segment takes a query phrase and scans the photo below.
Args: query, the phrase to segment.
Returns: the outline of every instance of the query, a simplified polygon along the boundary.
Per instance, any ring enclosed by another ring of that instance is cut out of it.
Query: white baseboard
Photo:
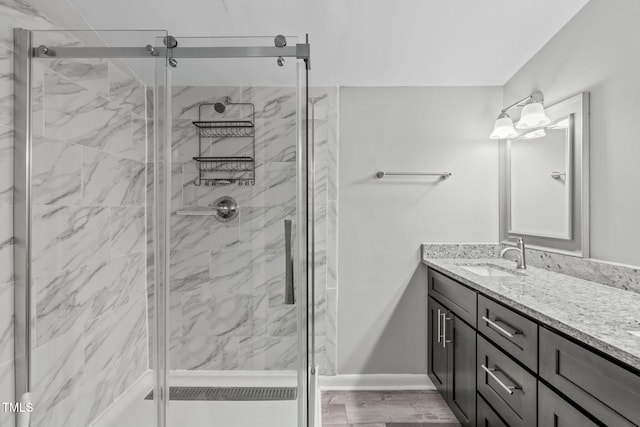
[[[356,375],[321,376],[320,380],[320,389],[324,391],[335,390],[333,391],[348,390],[435,390],[435,387],[427,375],[407,374],[361,374]]]

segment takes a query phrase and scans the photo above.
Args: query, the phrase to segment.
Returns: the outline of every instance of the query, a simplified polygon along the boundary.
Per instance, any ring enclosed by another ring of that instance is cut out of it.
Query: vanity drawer
[[[479,294],[478,299],[478,310],[477,329],[508,353],[533,371],[537,371],[538,352],[537,348],[538,336],[538,325],[532,321],[506,307]]]
[[[507,424],[513,427],[528,427],[536,425],[537,396],[537,382],[535,378],[503,352],[482,337],[478,335],[477,340],[477,390],[487,401]]]
[[[481,427],[508,427],[493,410],[486,402],[481,395],[477,394],[477,421],[476,426]]]
[[[574,407],[568,402],[554,392],[539,381],[538,386],[538,427],[568,427],[572,426],[591,427],[598,427],[598,425],[592,421],[585,415]]]
[[[575,343],[541,326],[540,331],[540,376],[554,386],[581,407],[584,408],[596,418],[607,425],[616,426],[627,426],[640,425],[640,376],[635,374]]]
[[[429,294],[437,299],[456,315],[468,323],[475,327],[476,323],[477,303],[477,295],[475,291],[436,271],[430,268],[428,274],[428,290]]]

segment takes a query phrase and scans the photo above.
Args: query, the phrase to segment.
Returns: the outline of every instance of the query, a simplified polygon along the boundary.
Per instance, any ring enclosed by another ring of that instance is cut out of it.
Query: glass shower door
[[[309,215],[306,122],[306,73],[303,62],[293,58],[242,56],[243,47],[274,47],[274,37],[251,37],[247,38],[178,38],[172,77],[172,172],[171,187],[168,358],[170,397],[168,404],[168,426],[208,426],[241,427],[253,425],[280,427],[307,426],[309,355],[309,313],[307,256]],[[229,58],[205,57],[217,46],[227,50]],[[184,47],[199,52],[198,57],[185,57],[177,53]],[[293,47],[299,41],[294,37],[286,37],[286,44]]]
[[[126,425],[149,426],[162,425],[162,405],[143,400],[154,385],[153,369],[162,361],[152,358],[165,343],[154,339],[164,314],[148,310],[160,305],[149,302],[162,295],[165,268],[164,204],[170,158],[166,149],[168,76],[165,57],[146,50],[145,45],[162,47],[166,31],[22,31],[15,34],[22,42],[16,60],[27,67],[17,86],[16,113],[16,218],[26,218],[26,223],[16,223],[16,252],[25,256],[16,260],[16,397],[30,391],[33,406],[30,426],[71,427]]]

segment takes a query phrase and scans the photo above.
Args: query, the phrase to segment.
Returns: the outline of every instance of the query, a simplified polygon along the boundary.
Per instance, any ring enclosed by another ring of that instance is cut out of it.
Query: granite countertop
[[[617,359],[640,370],[640,294],[627,291],[534,267],[529,267],[523,271],[515,269],[515,263],[509,260],[492,258],[474,259],[434,259],[424,258],[423,263],[521,312]],[[493,264],[517,275],[507,277],[489,277],[477,275],[462,268],[461,265],[478,265]],[[637,331],[637,336],[628,331]]]

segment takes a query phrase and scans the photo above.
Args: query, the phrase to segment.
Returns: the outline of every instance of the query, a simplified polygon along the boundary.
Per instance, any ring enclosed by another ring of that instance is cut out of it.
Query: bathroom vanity
[[[463,426],[640,426],[640,294],[626,291],[533,267],[516,271],[514,262],[501,259],[423,259],[428,268],[428,374]]]

